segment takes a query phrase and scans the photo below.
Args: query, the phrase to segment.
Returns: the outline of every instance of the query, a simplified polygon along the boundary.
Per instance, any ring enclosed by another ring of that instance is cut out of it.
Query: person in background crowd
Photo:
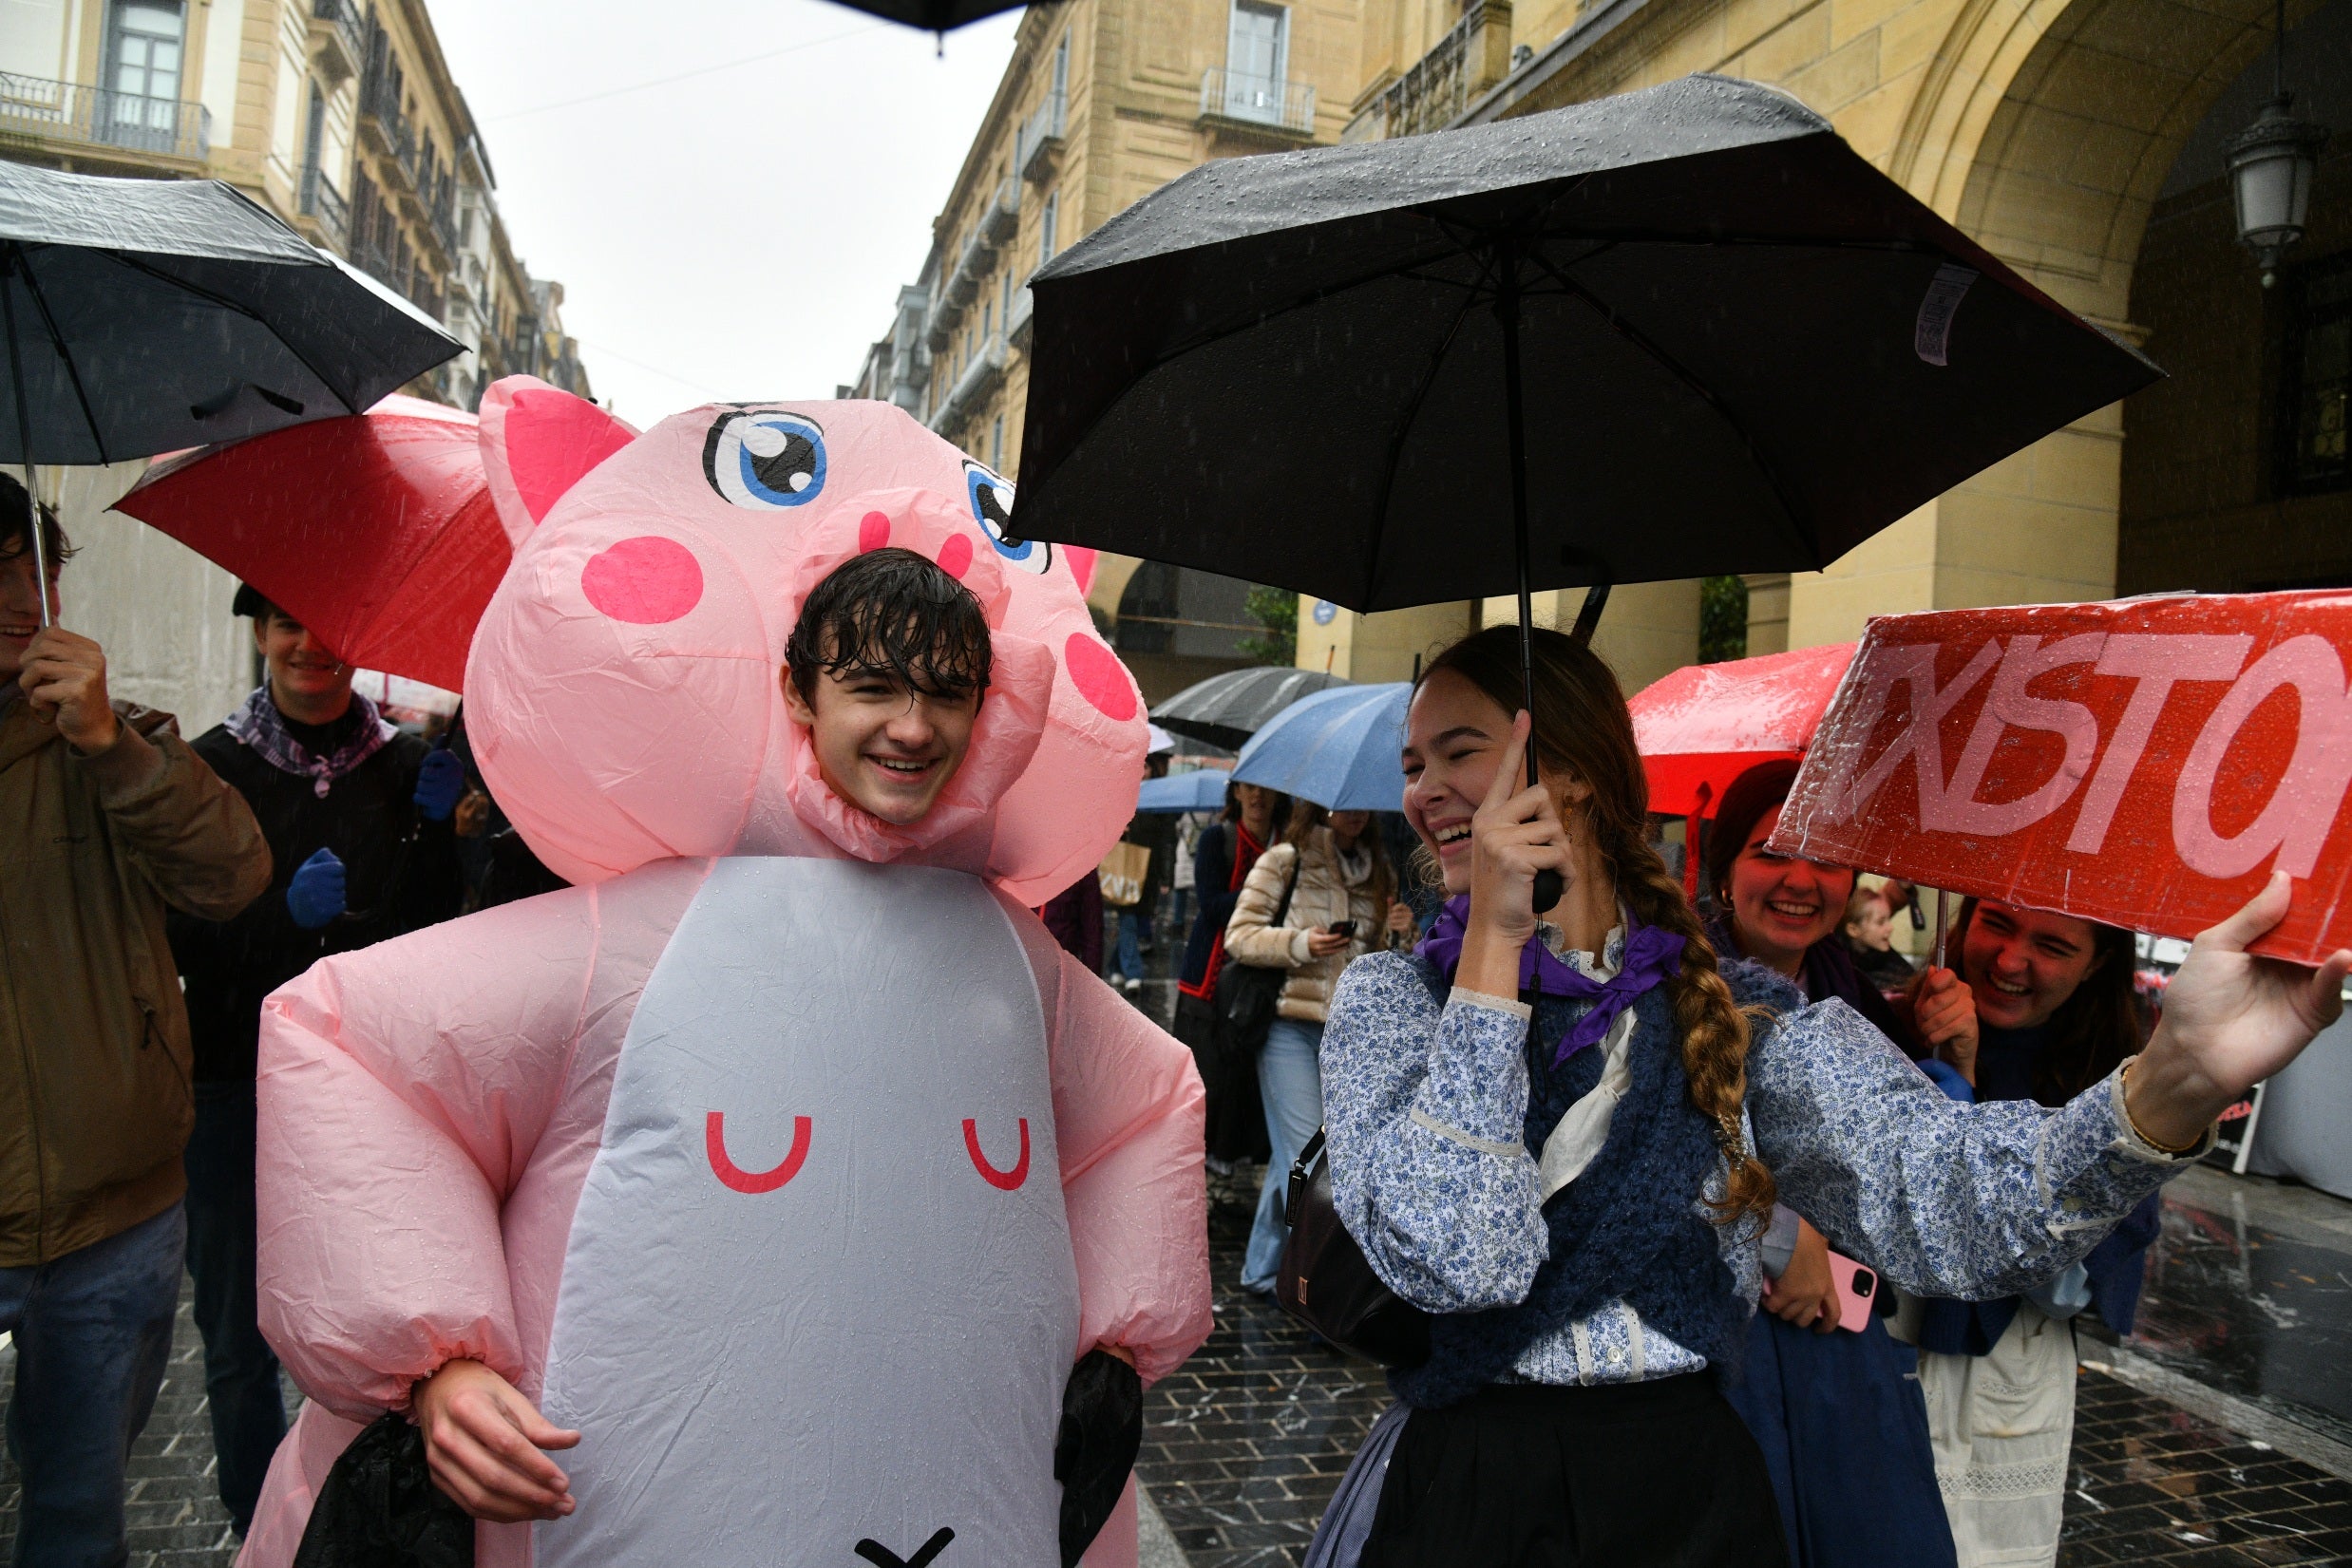
[[[1040,919],[1060,946],[1085,965],[1090,973],[1100,973],[1104,955],[1104,905],[1098,874],[1091,868],[1039,910]]]
[[[1760,1248],[1768,1290],[1748,1329],[1744,1368],[1724,1391],[1764,1452],[1793,1568],[1873,1568],[1891,1561],[1925,1568],[1954,1563],[1912,1350],[1891,1338],[1874,1312],[1857,1331],[1840,1331],[1841,1300],[1826,1238],[1790,1207],[1775,1204]],[[1856,891],[1851,871],[1773,855],[1765,850],[1797,767],[1778,761],[1753,768],[1725,790],[1705,868],[1716,912],[1706,930],[1718,954],[1755,959],[1795,981],[1811,1002],[1839,997],[1891,1033],[1904,1027],[1873,983],[1858,973],[1841,930],[1855,903],[1886,912],[1871,893]],[[1921,1008],[1937,1038],[1973,1030],[1967,989],[1949,974]]]
[[[1289,972],[1256,1067],[1270,1151],[1240,1281],[1248,1290],[1271,1294],[1287,1228],[1284,1219],[1289,1167],[1322,1121],[1319,1051],[1332,989],[1348,961],[1386,943],[1393,915],[1409,927],[1412,914],[1395,900],[1395,878],[1366,810],[1330,812],[1311,802],[1295,802],[1284,838],[1250,870],[1224,931],[1225,951],[1237,963]]]
[[[2251,1083],[2277,1071],[2340,1013],[2350,951],[2311,969],[2262,961],[2246,950],[2288,915],[2294,891],[2286,874],[2191,946],[2147,1051],[2058,1110],[1949,1104],[1843,1001],[1809,1002],[1786,974],[1717,954],[1643,832],[1647,785],[1617,680],[1590,650],[1563,633],[1501,626],[1471,634],[1434,660],[1408,709],[1406,806],[1452,897],[1416,955],[1373,954],[1347,968],[1332,1002],[1322,1056],[1333,1208],[1382,1283],[1430,1314],[1430,1355],[1389,1375],[1403,1407],[1383,1416],[1337,1493],[1358,1505],[1326,1514],[1315,1549],[1360,1540],[1359,1568],[1566,1568],[1579,1564],[1760,1568],[1786,1560],[1769,1471],[1715,1375],[1737,1363],[1757,1287],[1756,1225],[1775,1197],[1834,1223],[1842,1245],[1906,1291],[1982,1298],[2051,1278],[2210,1143],[2213,1120]],[[1564,894],[1539,919],[1533,888],[1545,870],[1563,878]]]
[[[1444,890],[1433,862],[1424,853],[1408,818],[1401,812],[1375,813],[1375,827],[1398,880],[1398,897],[1410,908],[1414,921],[1414,937],[1425,932],[1436,918],[1444,901]]]
[[[165,934],[166,909],[209,919],[235,916],[271,883],[271,851],[251,810],[180,737],[170,715],[109,699],[104,651],[90,638],[39,621],[44,597],[55,614],[59,573],[72,552],[55,519],[12,478],[0,476],[0,1332],[13,1336],[14,1376],[7,1442],[22,1476],[15,1556],[19,1564],[118,1564],[126,1560],[124,1473],[130,1448],[152,1410],[168,1355],[188,1222],[181,1155],[192,1127],[189,1024]],[[36,527],[50,569],[45,583],[34,566]]]
[[[1150,853],[1138,901],[1118,911],[1116,951],[1109,979],[1130,994],[1141,992],[1145,976],[1145,956],[1154,948],[1154,930],[1159,896],[1170,877],[1174,851],[1174,820],[1169,814],[1138,812],[1131,820],[1123,841],[1143,846]],[[1164,754],[1148,758],[1147,778],[1165,776],[1167,759]]]
[[[526,843],[488,790],[472,753],[462,707],[447,728],[448,747],[463,762],[466,787],[451,819],[465,891],[464,913],[471,913],[571,886],[543,864]]]
[[[1172,935],[1188,937],[1191,923],[1193,897],[1196,880],[1196,846],[1200,834],[1211,819],[1203,812],[1186,812],[1177,816],[1169,886],[1171,905],[1169,925]]]
[[[185,991],[194,1051],[195,1130],[187,1147],[188,1270],[195,1286],[195,1316],[205,1344],[206,1384],[221,1500],[240,1536],[248,1529],[270,1460],[285,1430],[278,1364],[256,1326],[255,1172],[256,1043],[262,999],[327,954],[356,949],[459,915],[464,890],[451,820],[465,781],[459,757],[394,728],[352,685],[353,671],[301,624],[247,585],[237,592],[235,612],[249,617],[266,677],[232,716],[195,741],[194,751],[237,792],[262,825],[276,869],[270,894],[227,921],[177,913],[167,928]]]
[[[1916,972],[1909,959],[1892,949],[1893,909],[1887,897],[1889,889],[1856,887],[1849,899],[1843,932],[1849,957],[1866,979],[1883,992],[1906,991]]]
[[[1254,1063],[1225,1063],[1220,1054],[1213,1019],[1216,986],[1225,959],[1225,930],[1242,885],[1291,806],[1287,797],[1256,784],[1229,784],[1223,813],[1202,832],[1195,848],[1198,908],[1179,978],[1174,1034],[1193,1049],[1206,1095],[1205,1159],[1212,1175],[1230,1177],[1236,1162],[1266,1159],[1268,1147]]]
[[[2039,1290],[1988,1301],[1932,1299],[1906,1309],[1897,1327],[1915,1339],[1941,1485],[1962,1568],[2045,1568],[2056,1560],[2071,1446],[2077,1378],[2073,1318],[2092,1310],[2119,1336],[2133,1331],[2147,1249],[2159,1232],[2159,1200],[2152,1194],[2082,1260]],[[2127,931],[2063,916],[1973,898],[1963,902],[1951,941],[1978,1004],[1980,1032],[1972,1062],[1940,1081],[1954,1099],[2062,1105],[2141,1051],[2143,1040],[2134,992],[2134,940]]]

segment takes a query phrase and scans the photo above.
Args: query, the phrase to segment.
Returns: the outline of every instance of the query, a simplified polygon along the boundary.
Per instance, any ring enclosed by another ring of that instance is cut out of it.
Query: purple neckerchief
[[[332,754],[323,758],[314,755],[290,733],[264,683],[223,724],[229,734],[280,771],[313,778],[315,796],[325,799],[335,780],[355,770],[399,732],[381,718],[370,699],[354,691],[351,700],[358,720],[350,738]]]
[[[1655,927],[1635,925],[1630,920],[1618,973],[1606,982],[1593,980],[1551,952],[1539,935],[1529,937],[1521,954],[1520,989],[1594,1003],[1564,1036],[1553,1060],[1555,1067],[1581,1049],[1603,1039],[1619,1014],[1670,973],[1678,973],[1685,938]],[[1448,900],[1416,953],[1451,979],[1458,966],[1470,899],[1466,895]]]

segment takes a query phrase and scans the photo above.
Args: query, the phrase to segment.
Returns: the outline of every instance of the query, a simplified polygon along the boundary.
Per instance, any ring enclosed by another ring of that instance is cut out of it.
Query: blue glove
[[[412,800],[425,820],[437,822],[448,821],[465,788],[464,765],[452,751],[444,749],[430,752],[421,765]]]
[[[286,895],[289,911],[296,925],[305,930],[318,930],[346,911],[346,871],[343,863],[331,850],[322,848],[304,861],[292,878]]]

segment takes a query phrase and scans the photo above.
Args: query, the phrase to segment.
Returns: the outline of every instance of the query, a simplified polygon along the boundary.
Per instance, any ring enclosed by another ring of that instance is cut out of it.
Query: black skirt
[[[1786,1550],[1769,1474],[1757,1445],[1708,1373],[1625,1385],[1576,1388],[1526,1385],[1492,1385],[1455,1407],[1412,1412],[1396,1444],[1358,1568],[1784,1568]]]

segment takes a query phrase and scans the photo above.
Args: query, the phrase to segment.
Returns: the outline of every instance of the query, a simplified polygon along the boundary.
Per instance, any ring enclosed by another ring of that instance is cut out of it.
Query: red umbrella
[[[1643,689],[1629,703],[1649,784],[1651,810],[1686,818],[1685,885],[1696,893],[1698,828],[1729,784],[1749,768],[1771,759],[1799,757],[1806,750],[1858,646],[1849,643],[1684,668]]]
[[[323,420],[160,461],[117,505],[237,576],[313,631],[346,662],[460,690],[474,627],[511,558],[512,544],[487,494],[474,415],[429,402],[393,394],[363,415]]]

